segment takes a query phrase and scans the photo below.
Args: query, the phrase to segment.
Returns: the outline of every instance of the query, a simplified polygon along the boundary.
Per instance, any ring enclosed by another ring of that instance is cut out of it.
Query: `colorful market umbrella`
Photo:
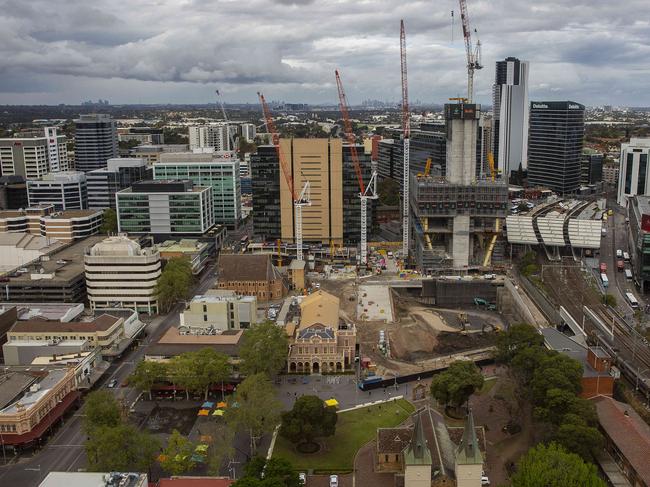
[[[227,403],[225,402],[219,402],[217,405],[218,408],[227,408]]]
[[[200,409],[198,412],[197,416],[208,416],[209,414],[209,410],[207,409]]]
[[[207,401],[203,403],[201,407],[203,408],[210,409],[214,407],[214,402],[208,401]]]
[[[337,400],[333,398],[329,399],[324,401],[324,402],[327,407],[338,407],[339,404]]]
[[[211,414],[214,416],[222,416],[224,415],[224,411],[221,409],[217,409]]]

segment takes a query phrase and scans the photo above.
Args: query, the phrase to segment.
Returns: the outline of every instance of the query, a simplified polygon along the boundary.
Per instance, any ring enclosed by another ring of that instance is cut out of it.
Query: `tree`
[[[103,217],[102,224],[100,228],[100,233],[105,234],[111,234],[117,233],[118,229],[117,218],[117,214],[115,210],[111,208],[108,208],[104,210],[102,217]]]
[[[379,199],[380,204],[385,205],[392,206],[396,206],[400,204],[400,187],[398,182],[391,178],[382,178],[378,185]]]
[[[84,426],[86,431],[90,436],[96,428],[108,427],[115,427],[119,425],[121,421],[120,407],[113,394],[106,390],[100,390],[89,393],[87,397],[84,406]]]
[[[166,144],[187,144],[189,140],[189,136],[184,133],[180,133],[174,129],[170,128],[163,128],[163,133],[164,139]]]
[[[169,363],[169,374],[172,379],[174,384],[184,388],[186,395],[186,399],[189,399],[189,393],[201,390],[201,383],[195,369],[196,361],[192,353],[185,353],[173,357]]]
[[[599,451],[603,450],[604,440],[602,435],[596,427],[588,425],[584,419],[575,414],[568,414],[563,417],[563,422],[553,436],[554,441],[561,445],[569,451],[578,455],[588,462],[594,462]]]
[[[302,396],[296,400],[291,411],[286,412],[282,414],[282,425],[280,430],[280,434],[294,443],[311,443],[315,438],[329,436],[335,433],[337,418],[336,410],[334,408],[325,406],[323,400],[316,396],[311,395]]]
[[[234,400],[238,403],[238,407],[230,409],[228,418],[235,430],[248,432],[251,440],[251,453],[255,452],[257,439],[264,434],[273,431],[280,419],[281,403],[276,397],[276,392],[269,378],[263,373],[259,373],[250,376],[240,383],[237,388]]]
[[[446,405],[450,405],[457,409],[464,404],[475,391],[483,386],[484,378],[477,366],[472,361],[456,361],[450,365],[447,370],[437,375],[432,379],[431,386],[431,394],[437,401]]]
[[[552,442],[549,446],[541,444],[529,450],[519,462],[517,470],[512,478],[512,487],[606,487],[606,483],[599,477],[595,466],[585,462],[576,454],[568,453],[559,445]]]
[[[283,328],[276,325],[269,321],[254,325],[251,329],[245,330],[242,340],[239,353],[242,363],[240,368],[245,374],[250,375],[261,373],[265,373],[270,377],[274,376],[283,368],[286,361],[288,346],[288,342],[286,334]]]
[[[531,387],[533,403],[538,406],[546,407],[547,396],[547,392],[552,389],[559,389],[568,391],[576,395],[581,391],[581,381],[583,373],[583,367],[579,362],[565,355],[555,352],[550,352],[548,356],[541,362],[535,371],[531,383]]]
[[[195,466],[195,462],[191,459],[194,451],[195,445],[184,436],[180,434],[179,430],[174,429],[169,439],[166,447],[163,451],[160,464],[165,471],[176,476],[187,472]]]
[[[164,363],[153,361],[143,360],[138,363],[133,373],[129,377],[129,383],[139,390],[148,392],[149,396],[149,400],[152,400],[152,393],[151,389],[154,384],[167,376],[167,367]]]
[[[301,487],[302,484],[295,470],[287,460],[273,458],[267,461],[261,457],[254,457],[245,465],[243,477],[234,483],[232,487]]]
[[[617,305],[617,301],[615,296],[611,294],[605,294],[603,297],[603,301],[605,305],[615,308]]]
[[[148,433],[138,431],[133,425],[120,424],[113,427],[101,426],[94,429],[85,444],[88,461],[89,470],[102,472],[119,471],[147,471],[154,462],[160,447],[158,440]]]
[[[156,286],[156,294],[157,294],[161,311],[168,311],[174,303],[188,297],[193,278],[191,263],[186,257],[177,257],[169,260],[166,264]]]
[[[509,364],[516,355],[522,350],[534,347],[541,347],[544,342],[543,337],[533,326],[526,324],[513,324],[504,332],[499,334],[497,338],[495,358],[501,362]]]
[[[224,354],[217,352],[213,349],[209,348],[205,348],[194,353],[195,371],[198,377],[198,385],[204,390],[204,399],[207,400],[210,385],[226,381],[229,379],[231,371],[228,357]]]

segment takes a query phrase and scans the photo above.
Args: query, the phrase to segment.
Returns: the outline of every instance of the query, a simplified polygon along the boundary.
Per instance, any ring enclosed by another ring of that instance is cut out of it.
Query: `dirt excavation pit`
[[[390,330],[389,335],[391,356],[397,360],[414,361],[431,357],[437,350],[439,343],[438,334],[442,332],[457,333],[457,329],[450,327],[440,315],[428,309],[421,307],[413,307],[402,319],[396,330]]]

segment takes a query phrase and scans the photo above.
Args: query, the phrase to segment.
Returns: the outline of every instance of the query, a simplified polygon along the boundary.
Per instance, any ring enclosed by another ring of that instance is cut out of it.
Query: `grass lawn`
[[[307,470],[311,469],[336,471],[353,469],[353,461],[357,451],[365,444],[376,437],[376,431],[378,427],[391,427],[401,424],[414,410],[413,405],[404,399],[389,402],[339,414],[335,435],[321,440],[321,450],[317,453],[305,455],[295,451],[294,444],[278,435],[273,454],[273,458],[285,458],[298,470]]]
[[[481,389],[478,393],[480,395],[489,393],[492,388],[493,388],[497,381],[497,377],[493,377],[485,380]]]

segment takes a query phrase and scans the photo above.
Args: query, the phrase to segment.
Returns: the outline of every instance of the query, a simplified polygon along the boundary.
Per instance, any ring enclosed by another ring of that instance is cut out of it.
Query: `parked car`
[[[302,485],[306,485],[306,473],[304,472],[300,472],[299,475],[299,479]]]
[[[481,481],[481,485],[484,486],[488,486],[490,485],[490,481],[488,477],[486,476],[484,471],[482,471]]]
[[[109,382],[107,387],[110,388],[115,388],[117,384],[117,379],[114,379]]]
[[[616,256],[617,258],[621,258],[623,257],[623,253],[621,249],[617,249],[616,252]]]
[[[338,479],[338,475],[330,475],[330,481],[329,486],[332,487],[337,487],[339,486]]]

